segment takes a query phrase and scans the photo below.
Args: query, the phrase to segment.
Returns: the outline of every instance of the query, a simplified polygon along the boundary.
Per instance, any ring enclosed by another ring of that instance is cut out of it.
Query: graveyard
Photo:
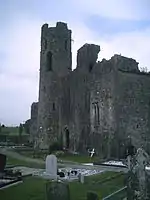
[[[1,159],[0,198],[8,200],[19,200],[21,195],[23,195],[22,199],[39,200],[45,200],[48,194],[50,197],[58,186],[58,191],[61,191],[61,184],[64,188],[62,192],[66,191],[66,195],[70,196],[64,199],[75,200],[88,199],[87,195],[95,195],[98,197],[88,197],[91,199],[101,200],[110,199],[123,199],[128,196],[133,197],[127,199],[134,199],[135,194],[144,196],[144,200],[149,199],[145,196],[149,195],[149,189],[147,188],[149,184],[150,166],[149,155],[142,149],[138,149],[136,152],[130,145],[127,150],[127,158],[124,160],[102,160],[92,153],[93,151],[88,155],[83,155],[72,153],[65,153],[59,157],[59,153],[51,154],[40,153],[33,157],[33,151],[17,150],[1,148],[0,153],[6,154],[5,158]],[[55,199],[59,193],[55,193],[56,196],[47,199]]]
[[[68,184],[70,193],[70,200],[86,199],[86,196],[89,190],[97,193],[100,199],[123,187],[124,186],[125,174],[122,172],[107,171],[103,169],[103,170],[98,168],[94,168],[89,165],[74,165],[73,168],[68,166],[66,167],[58,167],[57,173],[55,165],[55,174],[60,175],[59,180],[63,182]],[[0,188],[0,198],[8,200],[19,200],[21,195],[21,199],[42,200],[46,198],[45,190],[46,184],[52,181],[53,178],[56,182],[57,177],[51,177],[52,171],[52,167],[50,163],[46,162],[44,167],[44,163],[39,169],[40,166],[28,164],[27,167],[24,167],[26,161],[21,161],[21,160],[8,157],[7,160],[6,166],[11,166],[12,164],[12,169],[21,173],[22,176],[21,181],[14,185],[4,188]],[[79,174],[84,176],[79,178]],[[47,167],[49,169],[47,172]]]
[[[69,184],[71,199],[72,200],[86,199],[86,196],[87,192],[91,190],[98,193],[99,197],[102,198],[106,196],[112,192],[118,189],[122,186],[123,186],[123,176],[120,176],[118,179],[101,183],[97,182],[100,180],[104,180],[106,177],[110,177],[115,175],[117,173],[111,172],[107,173],[105,173],[95,177],[95,176],[88,178],[87,179],[85,184],[82,184],[77,182],[73,182],[69,183]],[[4,190],[0,190],[0,196],[2,199],[11,200],[20,200],[20,196],[22,200],[42,200],[46,199],[45,189],[45,185],[47,181],[41,178],[33,177],[28,177],[23,180],[23,183],[11,187]]]
[[[47,155],[41,159],[39,158],[31,158],[31,154],[27,156],[28,153],[20,153],[10,150],[3,150],[8,156],[1,156],[0,165],[1,163],[0,173],[1,177],[0,182],[0,198],[8,200],[19,200],[21,195],[23,200],[25,199],[36,200],[55,199],[60,198],[59,193],[62,189],[66,196],[65,199],[74,200],[88,199],[88,198],[96,200],[115,199],[123,199],[130,196],[132,197],[127,199],[136,199],[135,194],[140,196],[142,196],[141,200],[149,199],[149,187],[150,163],[148,154],[142,149],[138,149],[135,153],[131,147],[129,147],[128,152],[127,159],[123,161],[119,160],[113,160],[103,161],[99,159],[99,165],[94,159],[93,153],[86,157],[72,154],[73,159],[79,157],[81,162],[74,162],[68,160],[71,154],[67,157],[67,161],[61,161],[60,158],[53,154]],[[58,192],[54,195],[56,188]],[[97,195],[94,197],[87,197],[90,196]]]

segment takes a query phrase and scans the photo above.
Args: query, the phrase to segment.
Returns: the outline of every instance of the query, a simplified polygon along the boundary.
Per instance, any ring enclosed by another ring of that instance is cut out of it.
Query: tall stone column
[[[147,173],[146,167],[150,162],[150,160],[148,154],[141,148],[140,147],[137,151],[136,155],[132,156],[129,155],[128,158],[128,166],[130,166],[129,169],[128,173],[127,186],[127,199],[130,200],[146,200],[150,199],[149,186],[149,178],[150,174]]]

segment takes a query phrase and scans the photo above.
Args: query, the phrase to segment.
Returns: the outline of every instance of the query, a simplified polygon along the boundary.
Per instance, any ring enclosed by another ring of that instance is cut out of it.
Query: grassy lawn
[[[8,133],[10,135],[14,135],[15,136],[19,135],[19,128],[17,127],[6,127],[2,128],[2,133]],[[29,135],[25,133],[24,128],[22,134],[23,135]]]
[[[25,178],[24,182],[15,186],[13,186],[9,188],[3,189],[5,190],[0,190],[0,199],[5,200],[45,200],[45,185],[46,181],[44,179],[34,178]]]
[[[91,158],[89,156],[83,155],[71,155],[67,154],[65,155],[66,154],[58,156],[58,160],[59,159],[66,161],[65,160],[67,161],[71,161],[81,163],[87,163],[91,162],[100,161],[100,158],[99,157],[95,157]]]
[[[7,165],[16,165],[29,167],[34,168],[45,168],[45,165],[32,162],[28,162],[23,160],[17,159],[7,156]]]
[[[59,160],[61,160],[65,162],[65,161],[72,162],[82,163],[91,162],[95,161],[97,159],[98,161],[98,158],[92,158],[92,159],[87,156],[77,155],[65,155],[61,156],[57,156],[59,162]],[[22,160],[10,157],[11,156],[7,156],[7,165],[18,165],[30,167],[37,168],[41,168],[46,167],[42,164],[40,164],[32,162],[27,162],[26,160]],[[22,151],[24,152],[20,152],[20,154],[30,158],[34,158],[33,153],[34,152],[26,151],[28,152]],[[42,154],[40,153],[34,157],[37,159],[45,160],[46,154]]]
[[[100,158],[95,156],[96,157],[90,158],[89,156],[85,155],[75,155],[67,153],[64,154],[56,155],[58,159],[58,160],[67,161],[81,163],[86,163],[100,161]],[[27,156],[31,158],[35,157],[40,159],[45,160],[47,154],[45,153],[39,152],[38,154],[34,155],[33,156],[33,151],[21,151],[23,152],[18,152],[21,154]]]
[[[86,177],[86,181],[85,184],[83,184],[76,182],[69,183],[71,198],[71,200],[86,200],[86,195],[88,191],[93,191],[97,192],[100,198],[104,197],[113,192],[124,186],[124,177],[123,175],[109,181],[101,184],[100,181],[108,177],[114,176],[118,172],[107,172],[96,176]],[[0,190],[0,199],[7,200],[44,200],[46,199],[45,194],[45,186],[46,180],[38,178],[32,177],[27,177],[29,178],[25,178],[23,183],[3,190]]]

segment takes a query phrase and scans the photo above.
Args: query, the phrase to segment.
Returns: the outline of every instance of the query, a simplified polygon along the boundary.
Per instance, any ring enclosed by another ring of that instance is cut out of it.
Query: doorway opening
[[[65,130],[65,145],[66,149],[69,149],[70,144],[69,131],[67,127]]]

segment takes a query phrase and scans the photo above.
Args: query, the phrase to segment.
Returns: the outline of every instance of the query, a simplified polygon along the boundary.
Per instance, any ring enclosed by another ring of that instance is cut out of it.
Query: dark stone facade
[[[35,115],[31,117],[34,127],[31,132],[31,135],[35,135],[39,148],[48,148],[50,144],[57,140],[61,141],[64,147],[85,153],[89,147],[95,148],[99,155],[103,157],[118,157],[122,156],[126,145],[126,141],[129,135],[133,143],[137,148],[143,145],[148,149],[148,143],[150,135],[150,76],[141,74],[138,67],[138,63],[133,59],[124,57],[120,55],[115,55],[109,60],[104,59],[100,62],[96,62],[101,47],[93,44],[85,44],[78,50],[77,57],[77,65],[76,69],[72,71],[71,50],[71,31],[67,28],[67,24],[58,21],[56,27],[50,27],[46,24],[42,26],[41,45],[40,79],[39,94],[39,101],[34,108],[39,111]],[[32,114],[34,109],[32,106]]]

